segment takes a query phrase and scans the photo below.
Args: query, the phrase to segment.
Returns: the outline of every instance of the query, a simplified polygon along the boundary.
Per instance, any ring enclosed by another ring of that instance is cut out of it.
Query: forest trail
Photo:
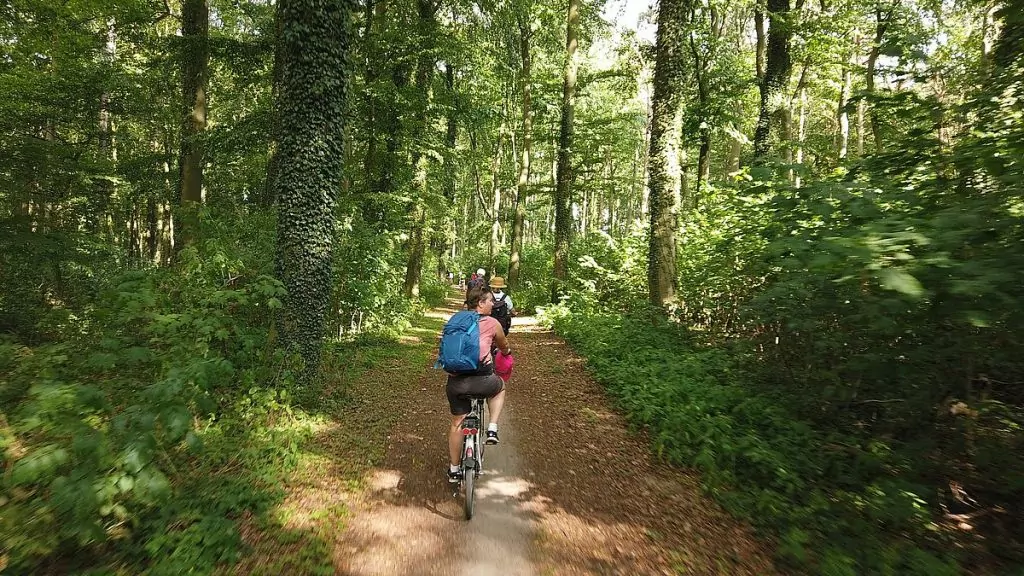
[[[290,501],[308,503],[299,507],[330,510],[330,502],[342,502],[346,510],[331,530],[316,529],[330,555],[334,573],[356,576],[411,576],[468,573],[483,575],[682,574],[775,574],[768,552],[748,530],[701,494],[697,477],[652,461],[646,439],[628,431],[624,420],[612,410],[600,387],[585,375],[581,359],[560,339],[528,318],[516,318],[510,338],[517,360],[500,426],[501,445],[487,448],[483,480],[477,487],[477,514],[471,522],[463,520],[461,502],[445,479],[448,408],[443,389],[444,377],[422,353],[374,367],[353,392],[367,397],[355,405],[380,413],[382,397],[397,410],[378,465],[369,470],[359,491],[347,489],[340,472],[325,466],[293,494]],[[419,349],[434,345],[439,326],[457,309],[453,298],[446,308],[434,310],[404,338]],[[373,418],[362,410],[351,419]]]

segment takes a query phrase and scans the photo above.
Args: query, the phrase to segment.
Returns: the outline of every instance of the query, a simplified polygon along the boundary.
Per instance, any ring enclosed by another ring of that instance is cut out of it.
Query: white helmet
[[[476,273],[479,276],[485,276],[486,274],[485,270],[482,268],[481,268],[477,270]]]

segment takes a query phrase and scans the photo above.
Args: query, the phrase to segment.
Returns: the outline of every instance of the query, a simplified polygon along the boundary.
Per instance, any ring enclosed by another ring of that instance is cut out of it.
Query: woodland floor
[[[501,444],[485,453],[485,474],[477,488],[477,514],[470,523],[462,519],[461,500],[454,495],[445,478],[448,411],[442,374],[431,367],[436,337],[444,320],[455,311],[455,299],[446,308],[432,311],[406,334],[395,354],[374,359],[375,365],[355,381],[345,383],[346,409],[321,425],[287,490],[288,496],[273,522],[250,520],[243,533],[251,552],[231,572],[245,574],[449,575],[457,572],[484,575],[668,574],[777,574],[767,549],[745,527],[702,495],[695,475],[653,461],[646,438],[628,430],[598,385],[586,376],[582,362],[563,341],[526,318],[517,318],[510,337],[517,361],[500,426]],[[337,358],[341,364],[356,360]]]

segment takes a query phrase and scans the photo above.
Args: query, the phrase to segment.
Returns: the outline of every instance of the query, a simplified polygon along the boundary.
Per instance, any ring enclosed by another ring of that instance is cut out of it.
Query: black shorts
[[[470,413],[472,408],[471,403],[472,397],[479,396],[490,398],[501,392],[504,387],[504,383],[500,377],[495,374],[489,374],[449,376],[446,385],[446,393],[452,415],[465,415]]]

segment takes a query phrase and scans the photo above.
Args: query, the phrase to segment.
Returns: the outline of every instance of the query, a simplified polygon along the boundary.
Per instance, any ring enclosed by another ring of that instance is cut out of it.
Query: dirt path
[[[416,380],[410,397],[395,404],[405,407],[398,424],[388,437],[382,465],[371,471],[367,495],[352,511],[345,530],[334,542],[335,571],[355,575],[420,575],[470,573],[479,575],[630,574],[774,574],[766,552],[741,526],[701,495],[696,479],[682,472],[652,463],[645,440],[627,432],[624,422],[612,412],[600,388],[584,375],[581,361],[561,340],[525,319],[517,319],[511,337],[517,363],[501,425],[502,444],[487,451],[485,476],[478,486],[477,515],[470,523],[462,520],[461,501],[454,497],[444,478],[445,448],[448,414],[441,375],[428,364],[405,367],[407,376]]]
[[[642,436],[628,432],[624,420],[612,411],[600,387],[586,376],[581,361],[562,340],[526,319],[516,319],[510,339],[517,361],[500,427],[502,444],[487,449],[484,475],[477,489],[477,512],[472,522],[463,521],[461,502],[446,482],[446,436],[449,417],[442,374],[431,367],[437,332],[456,306],[453,300],[447,309],[433,311],[403,339],[404,360],[393,356],[373,361],[371,371],[345,385],[351,403],[320,430],[312,445],[318,456],[301,467],[287,488],[288,497],[280,509],[277,533],[254,526],[244,536],[254,552],[231,572],[239,574],[342,574],[356,576],[421,576],[459,574],[524,576],[634,574],[776,575],[765,548],[745,528],[702,495],[696,477],[652,461],[648,444]],[[333,361],[343,363],[357,360],[337,357]]]

